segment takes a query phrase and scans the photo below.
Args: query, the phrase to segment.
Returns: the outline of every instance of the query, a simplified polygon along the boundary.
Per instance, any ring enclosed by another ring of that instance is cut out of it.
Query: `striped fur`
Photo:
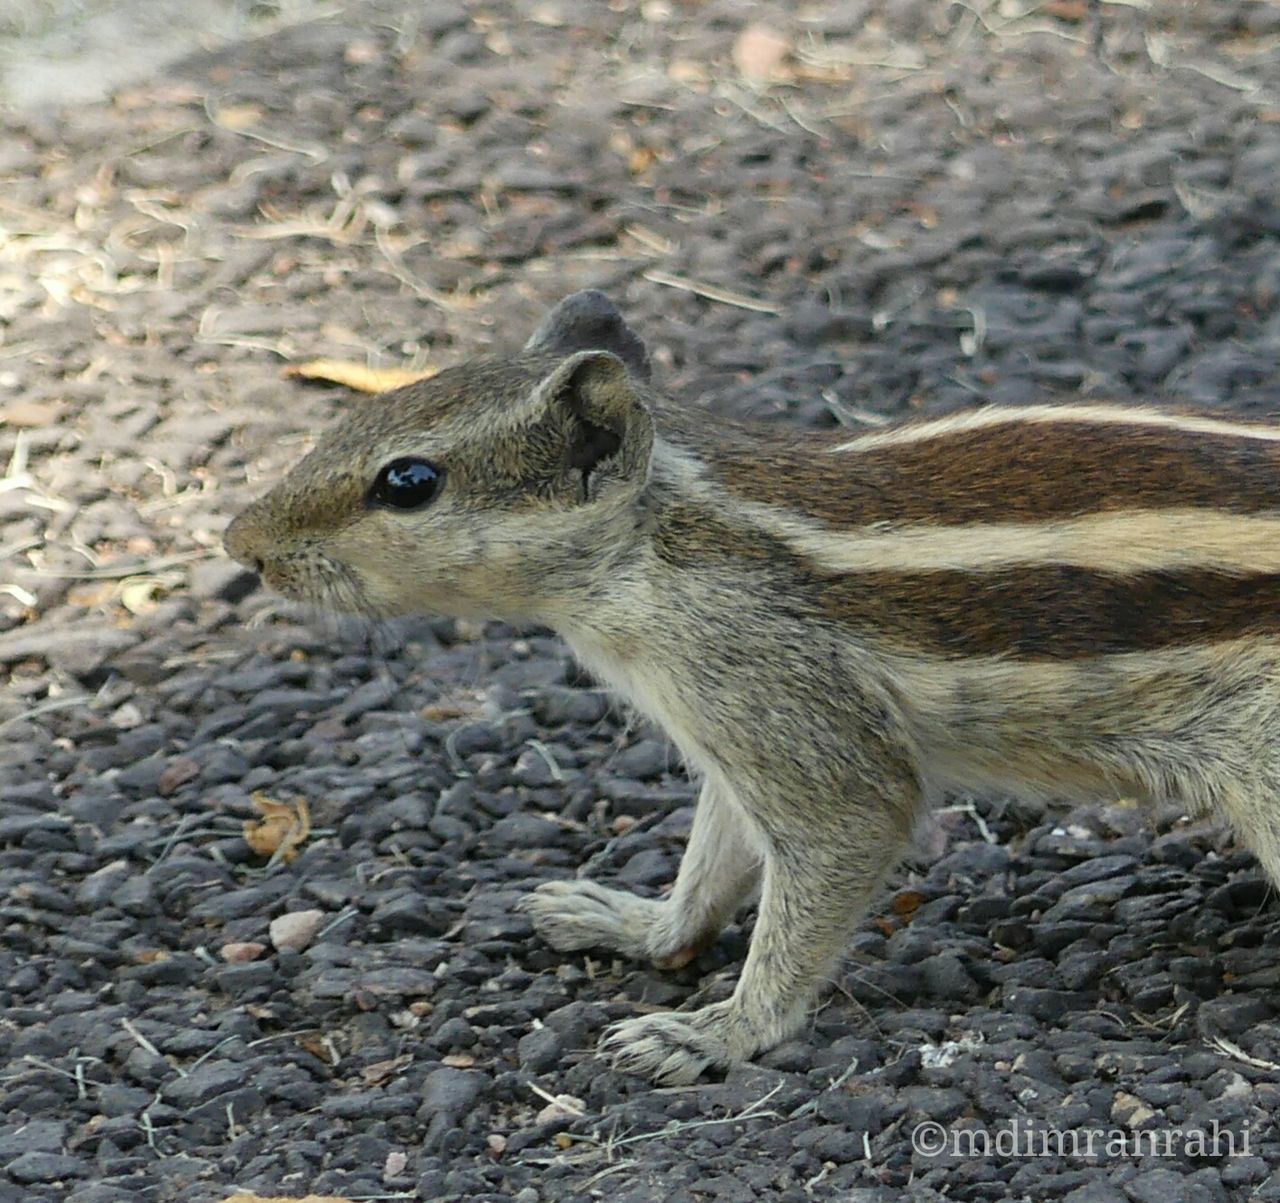
[[[1008,411],[987,409],[832,443],[829,436],[770,436],[739,426],[725,439],[701,439],[693,422],[675,422],[669,450],[702,503],[789,556],[825,615],[870,638],[944,654],[1007,654],[1024,657],[1061,658],[1142,650],[1280,631],[1280,429],[1193,416],[1097,405]]]
[[[851,436],[720,421],[647,387],[648,353],[604,297],[585,292],[555,309],[521,356],[468,367],[366,403],[326,435],[289,477],[232,523],[227,548],[286,593],[322,604],[386,614],[424,610],[538,621],[558,629],[590,671],[669,734],[704,784],[686,853],[669,898],[644,899],[585,880],[547,882],[523,901],[539,934],[563,952],[599,947],[673,967],[693,959],[755,890],[761,903],[746,964],[732,998],[690,1012],[641,1016],[613,1028],[602,1047],[618,1066],[676,1084],[769,1047],[798,1029],[814,990],[930,802],[949,789],[997,789],[1043,799],[1127,795],[1227,817],[1276,883],[1280,881],[1280,428],[1211,417],[1098,405],[982,410]],[[404,454],[429,458],[444,470],[441,495],[423,510],[392,512],[365,499],[381,464]]]

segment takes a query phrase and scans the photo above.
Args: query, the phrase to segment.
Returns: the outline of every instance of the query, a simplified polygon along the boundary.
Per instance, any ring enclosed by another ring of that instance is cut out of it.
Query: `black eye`
[[[428,461],[410,456],[391,461],[381,469],[369,493],[370,502],[398,509],[413,509],[423,507],[434,498],[442,480],[442,472]]]

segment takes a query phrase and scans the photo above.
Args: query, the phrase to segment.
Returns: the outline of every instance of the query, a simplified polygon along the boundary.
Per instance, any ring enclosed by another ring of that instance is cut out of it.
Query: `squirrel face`
[[[580,588],[583,566],[634,528],[653,443],[653,425],[640,389],[647,364],[642,347],[603,296],[584,292],[559,305],[519,355],[503,361],[474,362],[372,399],[328,430],[285,480],[239,515],[225,532],[227,551],[288,597],[346,611],[381,616],[412,612],[537,619],[540,599]]]

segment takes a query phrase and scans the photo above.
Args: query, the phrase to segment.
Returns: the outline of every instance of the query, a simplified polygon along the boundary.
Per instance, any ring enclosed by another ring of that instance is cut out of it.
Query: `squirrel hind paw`
[[[728,1044],[714,1029],[715,1025],[700,1026],[696,1019],[711,1009],[707,1008],[701,1012],[652,1014],[622,1021],[609,1029],[600,1043],[599,1053],[617,1070],[648,1078],[661,1085],[686,1085],[694,1082],[709,1069],[726,1069],[735,1061]]]

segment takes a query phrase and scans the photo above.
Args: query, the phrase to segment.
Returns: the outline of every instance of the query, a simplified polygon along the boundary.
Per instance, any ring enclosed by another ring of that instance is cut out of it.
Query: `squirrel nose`
[[[263,558],[258,553],[255,536],[257,529],[248,513],[244,512],[237,516],[229,525],[224,533],[223,542],[224,548],[231,557],[253,571],[261,575],[264,568]]]

